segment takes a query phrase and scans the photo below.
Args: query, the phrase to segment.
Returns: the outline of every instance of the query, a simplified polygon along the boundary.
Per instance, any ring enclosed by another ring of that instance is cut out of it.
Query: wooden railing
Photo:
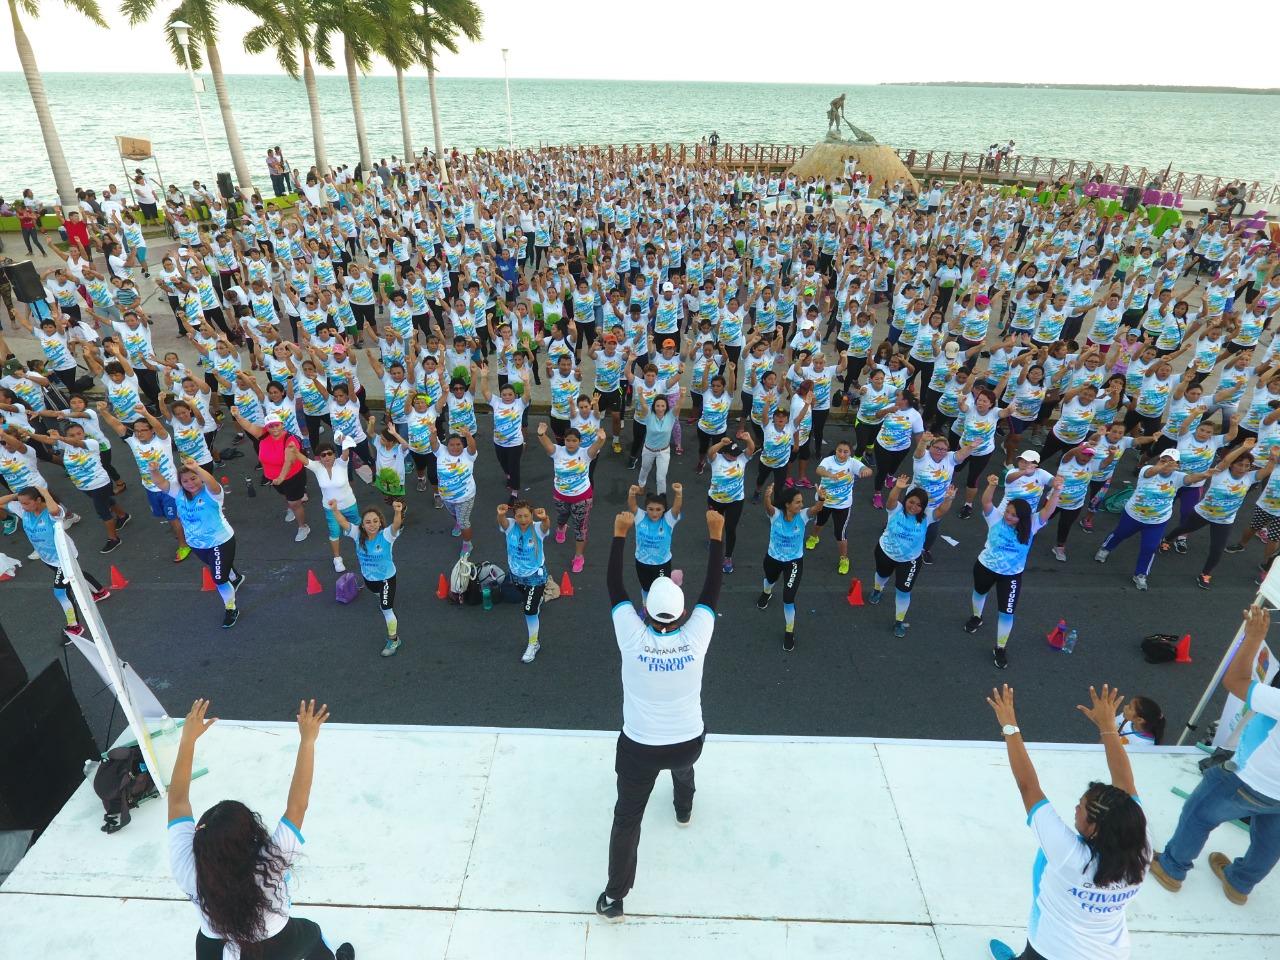
[[[912,174],[950,179],[987,179],[993,181],[1051,185],[1061,180],[1070,183],[1097,177],[1102,183],[1144,187],[1158,179],[1162,181],[1162,189],[1205,204],[1214,200],[1221,189],[1239,179],[1188,172],[1142,166],[1035,156],[1014,156],[990,164],[984,151],[977,152],[892,148]],[[709,164],[743,170],[785,170],[806,154],[808,146],[764,143],[721,143],[715,146],[704,143],[634,144],[611,145],[579,144],[576,149],[611,163],[658,161],[668,164]],[[1251,206],[1273,211],[1280,206],[1280,183],[1244,180],[1244,200]]]

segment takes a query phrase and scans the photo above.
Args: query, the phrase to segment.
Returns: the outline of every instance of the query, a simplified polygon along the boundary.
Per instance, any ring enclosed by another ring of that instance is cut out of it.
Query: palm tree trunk
[[[302,50],[303,56],[303,78],[307,96],[313,135],[313,144],[316,166],[321,177],[329,172],[320,108],[317,85],[309,49],[304,46]]]
[[[406,88],[403,69],[397,66],[395,72],[402,130],[404,151],[406,160],[410,160],[416,155],[411,132]]]
[[[434,142],[434,148],[442,182],[448,182],[448,176],[444,156],[442,135],[436,85],[436,74],[434,68],[432,51],[428,48],[427,55],[427,66],[430,104],[432,117]]]
[[[42,134],[60,202],[67,209],[78,209],[78,201],[69,168],[51,112],[42,79],[31,44],[21,24],[15,0],[9,0],[9,5],[16,48]]]
[[[344,37],[344,58],[354,118],[361,167],[362,171],[370,169],[372,165],[365,122],[363,113],[360,87],[355,54],[349,40]]]
[[[205,37],[205,58],[210,71],[238,184],[244,189],[252,191],[253,182],[240,139],[217,47],[212,37]]]

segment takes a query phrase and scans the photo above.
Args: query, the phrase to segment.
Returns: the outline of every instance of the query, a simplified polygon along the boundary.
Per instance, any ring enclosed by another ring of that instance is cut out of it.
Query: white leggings
[[[651,469],[656,465],[656,492],[663,495],[666,491],[666,480],[670,457],[670,447],[665,447],[660,450],[652,450],[646,446],[642,452],[638,485],[645,487]]]

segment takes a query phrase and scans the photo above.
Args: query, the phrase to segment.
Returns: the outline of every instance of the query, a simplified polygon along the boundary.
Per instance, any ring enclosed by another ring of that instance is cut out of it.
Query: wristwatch
[[[1011,724],[1003,724],[1001,731],[1003,736],[1008,737],[1020,733],[1020,729],[1018,726]]]

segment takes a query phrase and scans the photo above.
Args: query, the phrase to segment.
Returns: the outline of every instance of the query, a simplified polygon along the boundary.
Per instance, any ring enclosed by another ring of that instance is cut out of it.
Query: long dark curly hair
[[[1093,781],[1084,795],[1086,817],[1096,828],[1093,836],[1085,839],[1096,864],[1094,882],[1099,888],[1118,884],[1135,885],[1142,881],[1152,856],[1147,837],[1147,824],[1141,805],[1125,791],[1109,784]]]
[[[201,907],[214,931],[223,939],[236,943],[244,957],[252,957],[255,945],[265,938],[264,916],[271,903],[268,890],[283,900],[284,878],[291,863],[275,845],[257,813],[238,801],[227,800],[218,803],[205,812],[200,819],[193,841],[197,893]]]

